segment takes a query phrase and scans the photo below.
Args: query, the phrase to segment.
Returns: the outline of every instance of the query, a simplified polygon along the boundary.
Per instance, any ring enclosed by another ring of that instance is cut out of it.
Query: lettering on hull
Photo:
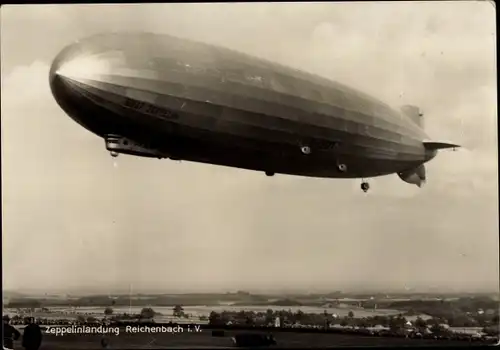
[[[159,107],[149,103],[132,99],[130,98],[125,98],[125,107],[135,110],[139,112],[161,118],[168,119],[178,119],[178,114],[165,108]]]

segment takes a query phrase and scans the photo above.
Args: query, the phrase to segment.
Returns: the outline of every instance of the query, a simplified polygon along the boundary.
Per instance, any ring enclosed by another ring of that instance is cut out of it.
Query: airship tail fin
[[[398,175],[401,179],[402,180],[408,183],[416,185],[419,187],[421,187],[425,184],[426,180],[426,170],[424,165],[423,164],[415,168],[401,172],[398,173]]]
[[[424,117],[419,107],[411,105],[405,105],[401,107],[401,110],[405,116],[406,116],[411,120],[417,125],[423,129],[424,127]]]
[[[397,173],[401,180],[414,185],[421,187],[425,184],[426,180],[426,169],[423,163],[415,168],[406,170],[401,172]],[[461,146],[455,144],[449,143],[441,142],[423,141],[424,148],[430,151],[436,152],[441,149],[456,148]]]
[[[454,144],[451,143],[441,142],[440,142],[424,141],[423,143],[425,148],[428,150],[436,151],[442,149],[454,148],[458,148],[462,146]]]

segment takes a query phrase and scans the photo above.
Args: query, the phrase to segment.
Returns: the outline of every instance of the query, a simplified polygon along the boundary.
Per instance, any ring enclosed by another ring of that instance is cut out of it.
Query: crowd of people
[[[306,313],[299,311],[295,312],[282,310],[278,311],[269,310],[265,312],[242,311],[238,312],[211,312],[208,325],[215,326],[274,328],[278,327],[284,331],[305,332],[315,331],[369,335],[374,336],[415,338],[476,341],[498,342],[498,324],[491,324],[487,327],[477,329],[472,333],[465,333],[453,329],[441,319],[431,318],[425,320],[419,317],[410,322],[403,315],[391,316],[356,317],[351,311],[345,318],[330,314]]]
[[[37,350],[40,348],[42,340],[42,332],[40,327],[35,321],[34,317],[28,317],[24,319],[24,323],[26,326],[23,331],[22,335],[15,327],[10,324],[11,318],[6,314],[3,318],[3,343],[4,349],[14,349],[14,341],[22,337],[22,341],[21,346],[26,350]]]

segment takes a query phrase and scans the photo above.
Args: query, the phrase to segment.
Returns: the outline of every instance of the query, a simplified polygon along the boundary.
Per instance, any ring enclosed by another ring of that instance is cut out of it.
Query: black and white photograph
[[[496,7],[492,1],[349,1],[339,2],[5,4],[1,8],[1,139],[3,350],[270,348],[331,348],[351,346],[466,346],[499,344],[500,297],[496,32]]]

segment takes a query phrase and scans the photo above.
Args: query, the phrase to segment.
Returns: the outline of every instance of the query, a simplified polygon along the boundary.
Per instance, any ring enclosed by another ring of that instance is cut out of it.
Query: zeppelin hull
[[[166,36],[149,34],[131,35],[98,35],[70,46],[57,57],[51,71],[51,86],[53,93],[61,107],[80,124],[98,135],[119,134],[159,150],[175,158],[273,172],[322,177],[365,177],[383,175],[412,168],[426,161],[426,156],[422,141],[426,136],[420,128],[382,103],[342,85],[318,77],[225,49]],[[311,154],[301,154],[300,146],[310,146]],[[339,172],[338,163],[346,164],[349,171]]]

